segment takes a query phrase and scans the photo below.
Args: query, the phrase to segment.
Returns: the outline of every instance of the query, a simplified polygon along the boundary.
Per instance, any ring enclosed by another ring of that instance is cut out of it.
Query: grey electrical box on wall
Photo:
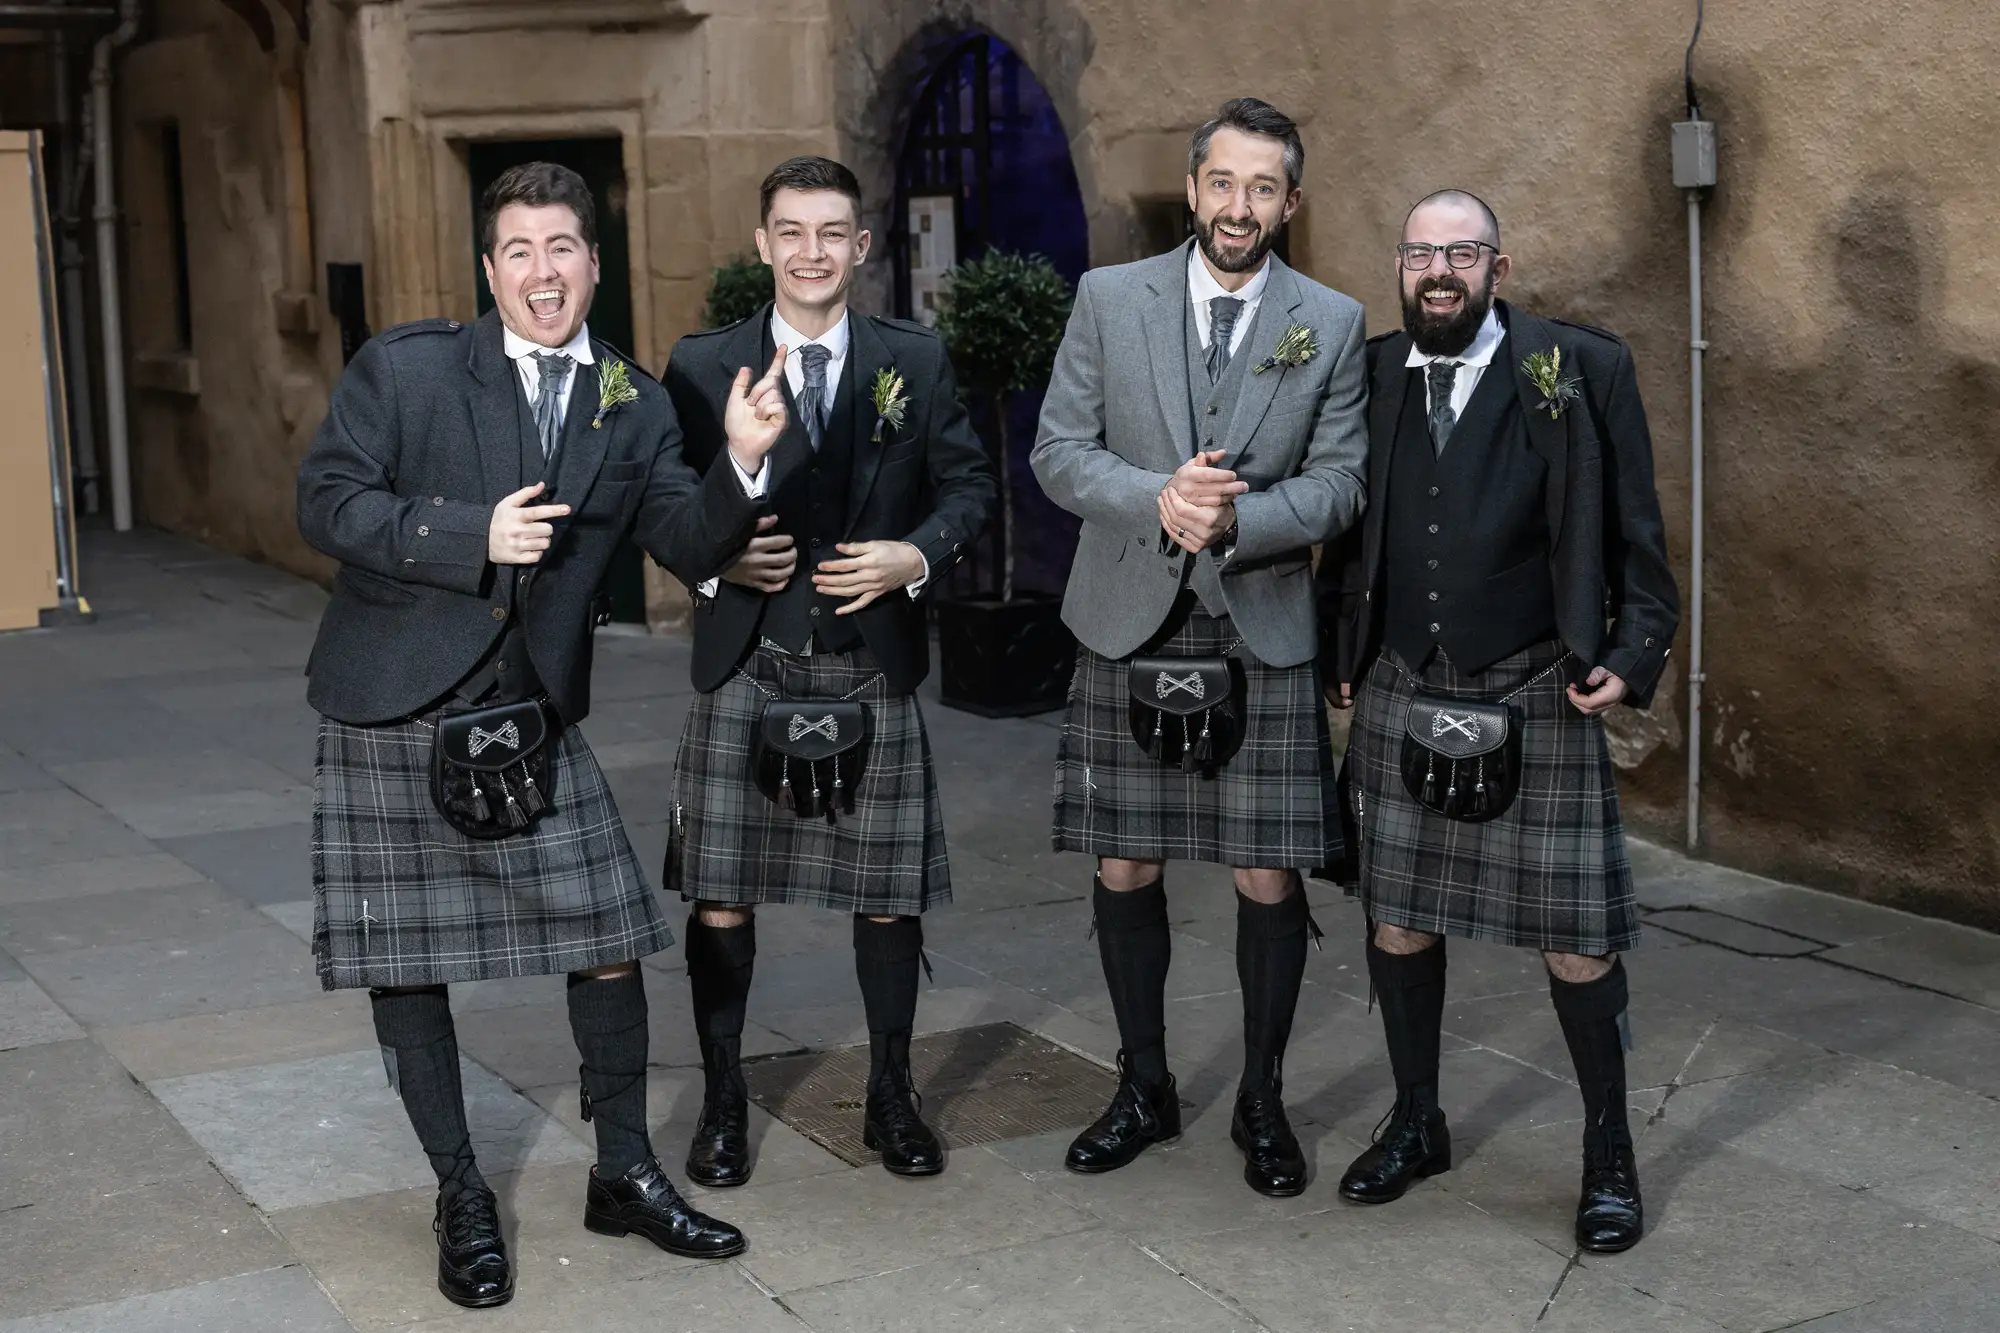
[[[1705,188],[1714,186],[1717,181],[1717,154],[1714,122],[1701,120],[1689,120],[1672,125],[1672,160],[1674,184],[1679,189]]]

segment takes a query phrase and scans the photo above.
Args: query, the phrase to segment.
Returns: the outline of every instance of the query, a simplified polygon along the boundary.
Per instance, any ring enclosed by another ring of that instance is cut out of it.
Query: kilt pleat
[[[1369,670],[1357,700],[1345,775],[1359,836],[1358,892],[1371,919],[1410,929],[1550,951],[1598,955],[1630,949],[1639,939],[1639,920],[1612,763],[1601,719],[1582,716],[1567,700],[1565,688],[1582,674],[1572,657],[1511,701],[1521,734],[1522,770],[1519,793],[1507,813],[1486,823],[1449,820],[1414,801],[1402,783],[1400,760],[1407,710],[1418,685],[1386,651]],[[1565,651],[1557,643],[1531,647],[1479,673],[1461,673],[1439,652],[1419,676],[1425,691],[1453,698],[1497,700],[1557,663]]]
[[[492,842],[467,838],[442,820],[428,796],[433,728],[420,721],[361,727],[322,717],[319,730],[312,845],[315,914],[312,947],[323,987],[407,986],[547,974],[611,965],[658,952],[673,942],[672,933],[628,841],[616,804],[586,741],[574,727],[563,730],[551,759],[551,810],[527,833]]]
[[[1080,645],[1054,774],[1054,848],[1129,859],[1190,860],[1250,868],[1311,868],[1339,860],[1343,841],[1334,763],[1316,664],[1272,668],[1239,649],[1247,685],[1242,748],[1211,778],[1183,772],[1149,757],[1132,737],[1129,722],[1129,660],[1110,659]],[[1237,641],[1231,620],[1195,613],[1158,648],[1160,654],[1220,656]]]
[[[696,696],[675,761],[665,885],[690,901],[736,904],[798,903],[852,913],[882,916],[916,915],[951,901],[951,886],[942,815],[928,740],[917,698],[889,690],[870,654],[863,652],[792,656],[763,646],[718,690]],[[853,791],[853,810],[828,818],[804,818],[779,808],[754,785],[753,745],[765,704],[774,695],[797,700],[858,699],[869,709],[869,737],[865,768]]]

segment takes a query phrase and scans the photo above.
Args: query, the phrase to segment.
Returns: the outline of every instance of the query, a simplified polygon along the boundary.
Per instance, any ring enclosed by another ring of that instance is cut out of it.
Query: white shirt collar
[[[1229,296],[1244,301],[1246,312],[1260,300],[1268,284],[1272,270],[1271,257],[1267,255],[1257,273],[1239,290],[1231,292],[1224,289],[1209,270],[1203,258],[1197,241],[1189,245],[1189,289],[1192,302],[1207,311],[1210,299],[1220,296]]]
[[[1412,346],[1406,360],[1406,367],[1414,368],[1425,367],[1437,360],[1456,362],[1465,367],[1484,368],[1491,363],[1504,339],[1506,331],[1500,320],[1497,308],[1490,308],[1471,344],[1460,354],[1449,356],[1436,356],[1424,353]]]
[[[787,361],[797,355],[802,347],[808,343],[815,343],[826,348],[832,361],[839,361],[845,356],[850,336],[850,317],[844,313],[841,319],[824,334],[817,338],[808,338],[785,321],[774,305],[771,320],[771,328],[774,344],[788,348]]]
[[[579,326],[571,340],[561,347],[552,349],[530,341],[503,325],[503,348],[506,355],[517,362],[533,354],[554,351],[569,355],[577,364],[586,365],[595,363],[586,323]]]

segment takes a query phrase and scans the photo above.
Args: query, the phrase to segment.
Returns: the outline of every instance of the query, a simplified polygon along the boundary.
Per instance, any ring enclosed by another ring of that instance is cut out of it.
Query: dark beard
[[[1215,225],[1213,221],[1205,223],[1196,215],[1192,220],[1198,243],[1205,257],[1218,271],[1232,273],[1253,271],[1261,264],[1275,242],[1278,232],[1264,230],[1261,225],[1248,250],[1239,255],[1232,255],[1219,249],[1214,243]]]
[[[1427,276],[1420,281],[1414,294],[1405,292],[1403,296],[1404,326],[1418,352],[1430,356],[1456,356],[1469,348],[1491,309],[1493,296],[1493,273],[1489,267],[1479,293],[1473,293],[1463,279],[1454,276]],[[1438,317],[1428,314],[1421,305],[1423,295],[1436,290],[1457,291],[1464,297],[1459,311],[1452,316]]]

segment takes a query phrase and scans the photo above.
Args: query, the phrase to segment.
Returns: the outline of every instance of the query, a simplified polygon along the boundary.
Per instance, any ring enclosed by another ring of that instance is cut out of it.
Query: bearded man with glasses
[[[1343,785],[1354,850],[1343,874],[1368,910],[1368,971],[1381,1008],[1398,1097],[1371,1145],[1341,1179],[1342,1196],[1361,1205],[1394,1201],[1416,1180],[1450,1169],[1452,1151],[1437,1088],[1448,935],[1540,950],[1587,1112],[1575,1240],[1587,1252],[1628,1250],[1643,1234],[1643,1210],[1626,1110],[1627,984],[1619,955],[1638,941],[1638,915],[1602,715],[1620,703],[1645,707],[1663,673],[1680,614],[1653,479],[1650,440],[1628,346],[1606,331],[1532,315],[1494,298],[1511,269],[1493,212],[1473,195],[1451,189],[1425,198],[1409,213],[1398,249],[1404,328],[1369,341],[1369,506],[1364,521],[1329,549],[1319,571],[1328,702],[1356,709]]]

